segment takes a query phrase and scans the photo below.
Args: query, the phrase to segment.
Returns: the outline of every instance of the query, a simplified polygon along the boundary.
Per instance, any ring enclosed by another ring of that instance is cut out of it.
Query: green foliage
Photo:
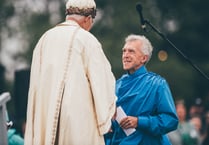
[[[203,72],[209,75],[209,64],[208,60],[209,52],[209,45],[208,40],[209,30],[207,28],[209,21],[207,14],[209,1],[205,0],[201,1],[189,0],[182,1],[182,0],[171,1],[165,0],[134,0],[130,1],[124,0],[120,1],[106,0],[96,0],[97,8],[102,11],[102,18],[96,23],[91,31],[99,40],[102,43],[104,51],[111,63],[114,74],[118,79],[123,73],[121,61],[121,50],[124,44],[124,40],[126,36],[132,33],[145,35],[150,39],[154,47],[153,58],[147,65],[148,69],[157,73],[158,73],[167,79],[172,91],[174,98],[190,98],[199,97],[204,99],[209,96],[209,81],[204,78],[180,55],[167,43],[147,26],[148,32],[144,32],[140,27],[140,20],[137,12],[135,6],[138,1],[142,4],[144,17],[150,21],[157,28],[166,35],[168,39],[172,42],[196,64],[200,67]],[[55,24],[50,24],[50,17],[52,14],[48,11],[41,13],[35,13],[25,19],[22,29],[26,34],[27,40],[30,44],[28,50],[25,54],[30,64],[31,60],[32,52],[38,40],[43,33]],[[13,6],[6,4],[5,0],[0,2],[1,13],[6,19],[13,14]],[[159,61],[157,54],[162,49],[168,52],[168,60],[164,62]],[[61,5],[60,10],[61,17],[60,21],[64,21],[64,2],[60,1]],[[45,1],[47,6],[50,1]],[[1,16],[1,24],[3,23]]]
[[[31,34],[28,41],[30,41],[31,42],[29,47],[31,47],[27,50],[30,50],[26,53],[24,53],[28,56],[25,56],[29,59],[27,60],[32,60],[32,53],[35,46],[41,36],[45,31],[51,27],[52,27],[49,23],[49,15],[48,13],[46,14],[33,14],[31,17],[34,19],[29,19],[29,20],[26,24],[25,29],[26,33],[27,33]]]
[[[179,1],[181,0],[173,1],[160,0],[156,1],[120,1],[109,1],[107,5],[103,9],[105,14],[100,22],[94,28],[92,32],[96,35],[103,45],[104,50],[111,62],[116,78],[120,77],[124,73],[121,66],[121,50],[123,46],[125,37],[131,33],[146,35],[151,41],[155,49],[153,55],[152,61],[146,66],[151,70],[165,77],[170,85],[174,98],[184,98],[186,99],[198,97],[205,99],[208,97],[209,89],[209,83],[207,79],[203,78],[201,74],[194,69],[179,53],[155,33],[148,28],[148,32],[146,33],[141,30],[139,21],[139,17],[135,9],[135,4],[138,2],[142,3],[144,17],[150,21],[154,25],[170,40],[175,44],[178,49],[179,49],[196,64],[198,65],[205,74],[209,74],[208,67],[208,57],[209,53],[208,44],[208,34],[209,32],[207,28],[209,21],[207,18],[207,6],[208,2],[204,0],[204,2],[192,1]],[[166,50],[168,52],[169,58],[166,62],[161,62],[157,57],[158,51],[162,49]],[[176,27],[172,32],[166,23],[171,21],[175,22]],[[111,23],[109,22],[109,18],[111,18]]]

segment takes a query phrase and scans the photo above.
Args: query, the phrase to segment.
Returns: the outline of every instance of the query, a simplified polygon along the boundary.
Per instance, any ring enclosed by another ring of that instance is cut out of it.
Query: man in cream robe
[[[111,124],[111,119],[115,112],[115,80],[109,63],[102,50],[101,44],[98,41],[85,27],[89,22],[90,17],[85,16],[84,18],[76,20],[74,18],[70,18],[65,22],[49,30],[41,37],[34,50],[33,55],[28,103],[25,138],[25,145],[99,145],[103,145],[104,143],[103,135],[109,131]],[[87,24],[82,24],[86,21]]]

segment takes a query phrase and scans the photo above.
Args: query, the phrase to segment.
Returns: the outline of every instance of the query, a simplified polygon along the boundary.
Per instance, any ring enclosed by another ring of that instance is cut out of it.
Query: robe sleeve
[[[111,119],[113,116],[115,112],[115,104],[116,100],[115,91],[115,79],[113,73],[112,73],[110,64],[105,55],[99,42],[95,40],[95,43],[90,44],[91,48],[87,50],[86,55],[87,67],[88,73],[87,71],[87,76],[89,80],[93,96],[93,99],[96,116],[99,131],[100,135],[102,135],[108,132],[111,126]]]
[[[146,116],[139,116],[138,119],[138,128],[141,129],[145,130],[150,133],[154,135],[162,135],[167,133],[171,131],[176,129],[178,124],[178,118],[176,112],[175,106],[173,100],[170,90],[165,80],[162,80],[159,85],[160,86],[158,89],[156,96],[157,100],[156,99],[158,106],[157,104],[156,113],[155,111],[154,115]]]
[[[42,37],[37,44],[33,52],[33,56],[32,60],[30,76],[30,83],[28,96],[27,113],[26,125],[25,136],[25,145],[33,145],[33,139],[34,121],[35,109],[36,101],[35,97],[36,95],[39,78],[41,69],[41,47],[43,39],[44,39],[43,36]]]

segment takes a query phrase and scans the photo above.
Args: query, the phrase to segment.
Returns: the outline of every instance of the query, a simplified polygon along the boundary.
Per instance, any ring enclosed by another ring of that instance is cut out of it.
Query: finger
[[[128,118],[124,118],[120,121],[120,125],[122,125],[126,124],[128,120],[126,119]]]
[[[122,127],[126,126],[127,122],[125,121],[121,121],[120,124],[121,128]]]
[[[131,127],[131,123],[129,122],[125,124],[124,128],[127,129]]]
[[[131,124],[128,120],[121,122],[120,126],[123,128],[128,129],[126,128],[130,128]]]

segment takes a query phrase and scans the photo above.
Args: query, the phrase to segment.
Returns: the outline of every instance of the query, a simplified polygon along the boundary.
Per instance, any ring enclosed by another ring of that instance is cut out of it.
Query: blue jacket
[[[126,136],[124,132],[117,122],[113,120],[113,133],[105,135],[106,140],[106,144],[113,145],[169,145],[170,143],[165,133],[167,133],[176,129],[178,124],[178,119],[173,99],[168,85],[164,78],[156,74],[147,71],[144,65],[132,74],[126,74],[121,77],[116,83],[116,94],[118,98],[117,102],[117,106],[121,106],[125,112],[129,116],[133,116],[138,117],[138,126],[135,132],[128,136]]]

